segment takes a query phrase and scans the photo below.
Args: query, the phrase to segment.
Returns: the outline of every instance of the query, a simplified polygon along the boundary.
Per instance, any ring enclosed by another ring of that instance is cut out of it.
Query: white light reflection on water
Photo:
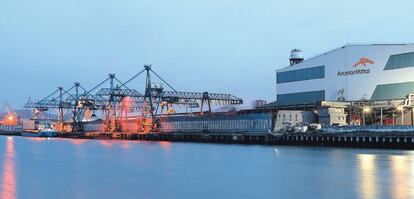
[[[391,168],[392,178],[392,197],[398,199],[402,199],[409,198],[409,187],[411,187],[409,179],[413,172],[408,169],[409,163],[408,158],[407,156],[399,155],[393,155],[391,156],[390,157]]]
[[[366,199],[373,199],[377,198],[377,194],[376,175],[376,162],[375,164],[376,157],[375,155],[367,154],[361,154],[357,155],[357,159],[358,158],[360,174],[359,173],[360,180],[359,178],[360,183],[359,187],[360,187],[361,198]]]
[[[390,154],[387,152],[384,154],[379,153],[375,154],[359,154],[357,157],[359,164],[359,187],[360,197],[364,199],[383,198],[392,198],[399,199],[414,198],[414,152],[395,152],[398,154]]]
[[[410,152],[409,157],[409,182],[408,182],[410,186],[409,187],[409,194],[411,198],[414,198],[414,152]]]

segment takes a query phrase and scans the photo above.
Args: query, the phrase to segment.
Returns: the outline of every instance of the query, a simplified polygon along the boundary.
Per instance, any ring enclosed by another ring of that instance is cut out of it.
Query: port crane
[[[125,85],[145,73],[145,91],[143,96],[141,96],[139,101],[142,106],[143,117],[150,119],[151,123],[151,129],[156,130],[157,124],[162,117],[164,107],[167,107],[167,114],[171,105],[181,105],[195,107],[200,107],[200,112],[202,115],[204,106],[208,106],[207,114],[211,112],[211,108],[212,104],[229,105],[239,105],[243,103],[242,99],[229,94],[202,92],[192,92],[178,91],[174,88],[152,69],[151,65],[144,65],[144,69],[140,71],[122,84]],[[153,75],[168,87],[166,89],[162,84],[153,82]]]
[[[36,118],[38,112],[52,110],[56,110],[58,114],[57,121],[60,125],[65,122],[65,113],[72,111],[71,121],[72,125],[72,132],[83,132],[82,122],[90,116],[90,111],[94,112],[91,116],[96,116],[95,112],[100,110],[106,131],[112,132],[121,130],[120,120],[127,119],[127,112],[139,112],[144,122],[141,124],[151,131],[157,131],[157,125],[163,117],[163,110],[167,108],[167,114],[174,113],[173,105],[180,105],[200,108],[200,114],[207,114],[211,113],[212,105],[225,105],[229,106],[238,105],[243,103],[242,99],[229,94],[202,92],[191,92],[179,91],[174,88],[152,69],[151,65],[145,65],[143,69],[124,82],[120,81],[114,74],[109,74],[107,78],[92,88],[88,90],[82,87],[78,81],[72,87],[67,90],[60,87],[46,97],[41,100],[33,102],[31,100],[23,107],[34,109],[34,118]],[[131,82],[145,73],[145,90],[143,94],[134,89],[130,88]],[[152,82],[155,78],[161,81],[162,84]],[[207,111],[203,110],[207,105]],[[165,89],[163,83],[167,86]]]
[[[66,90],[61,86],[60,86],[54,91],[50,94],[41,100],[33,101],[30,98],[23,108],[28,108],[33,109],[33,119],[37,119],[38,115],[42,112],[53,110],[57,113],[57,117],[55,127],[58,130],[63,131],[63,125],[65,122],[65,115],[72,109],[71,119],[72,125],[72,130],[79,130],[80,123],[81,123],[85,113],[85,110],[89,109],[93,110],[97,109],[96,105],[97,97],[89,93],[85,88],[81,86],[79,82],[75,82],[73,86]],[[84,92],[81,94],[82,90]]]

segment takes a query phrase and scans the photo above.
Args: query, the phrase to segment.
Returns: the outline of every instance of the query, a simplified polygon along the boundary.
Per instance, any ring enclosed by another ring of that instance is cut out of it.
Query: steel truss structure
[[[178,91],[175,89],[152,69],[150,65],[145,65],[143,69],[126,81],[122,82],[113,74],[109,74],[107,78],[89,90],[82,87],[78,81],[73,86],[67,90],[60,87],[46,97],[41,100],[33,102],[29,100],[24,107],[34,109],[34,114],[33,116],[35,120],[38,112],[42,111],[55,110],[58,115],[57,123],[62,125],[65,121],[65,114],[72,110],[71,116],[72,132],[82,132],[82,121],[86,118],[90,117],[90,111],[93,111],[92,117],[96,117],[95,111],[101,111],[105,126],[105,131],[120,131],[120,120],[127,118],[127,112],[140,112],[142,117],[146,122],[142,123],[152,131],[156,131],[158,123],[163,116],[163,111],[165,107],[168,113],[174,113],[171,110],[172,105],[181,105],[200,108],[200,114],[211,113],[211,108],[212,104],[216,105],[229,106],[239,105],[243,103],[242,99],[229,94],[202,92],[188,92]],[[142,75],[145,74],[145,90],[143,94],[129,87],[130,83]],[[152,81],[153,75],[168,87],[167,91],[162,84],[157,84]],[[203,109],[206,104],[208,108],[206,112]],[[103,86],[108,84],[108,88]]]

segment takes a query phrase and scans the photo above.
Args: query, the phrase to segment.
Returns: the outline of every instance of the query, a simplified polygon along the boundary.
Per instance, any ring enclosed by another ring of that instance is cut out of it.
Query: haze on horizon
[[[307,1],[303,0],[291,1],[281,1],[263,0],[256,1],[212,0],[188,1],[180,0],[168,1],[134,0],[102,1],[92,0],[88,1],[72,0],[55,1],[49,0],[38,1],[16,0],[14,1],[0,1],[0,103],[8,101],[16,108],[22,107],[29,97],[41,99],[59,86],[70,87],[78,80],[85,88],[90,88],[106,78],[108,73],[115,73],[119,79],[126,80],[137,72],[141,70],[144,64],[152,64],[153,68],[179,91],[202,91],[230,93],[243,98],[247,106],[254,99],[264,99],[270,102],[275,99],[275,70],[287,66],[290,50],[297,47],[303,51],[305,59],[333,48],[349,43],[376,43],[413,42],[414,31],[412,9],[414,2],[407,0],[400,0],[383,2],[370,0],[364,1],[351,0]],[[129,87],[142,91],[143,85],[137,83]]]

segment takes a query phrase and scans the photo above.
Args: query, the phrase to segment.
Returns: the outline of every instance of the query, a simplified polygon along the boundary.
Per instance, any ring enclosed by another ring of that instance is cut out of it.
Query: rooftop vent
[[[290,66],[292,66],[299,63],[303,62],[304,58],[302,54],[302,51],[298,49],[294,49],[291,51],[290,60],[289,58],[290,64]]]

